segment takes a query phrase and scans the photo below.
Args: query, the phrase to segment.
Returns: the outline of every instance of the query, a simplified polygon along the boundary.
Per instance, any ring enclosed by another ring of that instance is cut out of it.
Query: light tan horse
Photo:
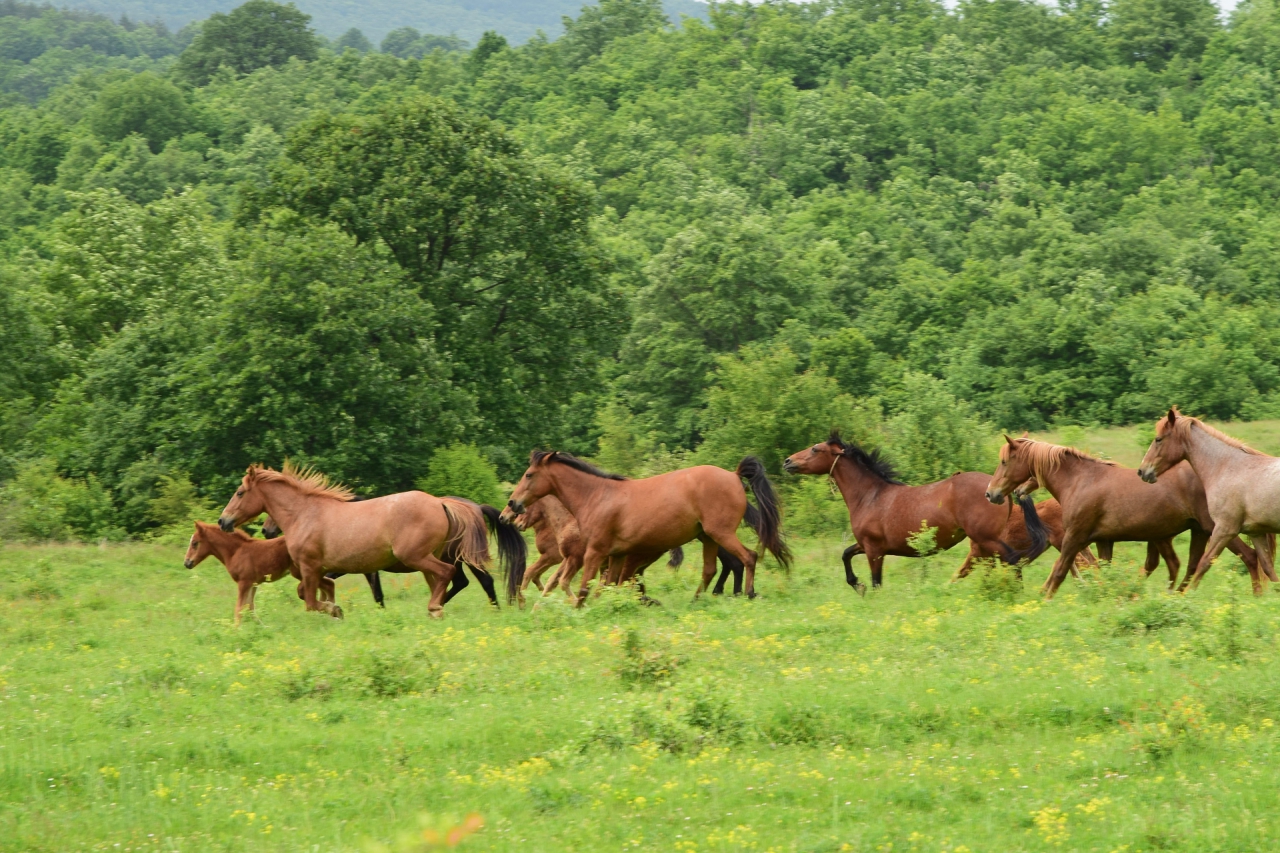
[[[1176,465],[1163,475],[1158,488],[1143,487],[1135,476],[1137,472],[1094,457],[1084,451],[1025,438],[1007,438],[1000,450],[999,463],[985,494],[996,505],[1032,476],[1058,500],[1062,507],[1064,532],[1060,553],[1042,591],[1050,599],[1062,583],[1077,554],[1091,542],[1150,541],[1172,537],[1185,530],[1191,530],[1190,565],[1197,564],[1214,526],[1206,505],[1204,489],[1194,471],[1185,464]],[[1256,579],[1258,565],[1251,549],[1233,538],[1232,548],[1240,555]]]
[[[432,592],[428,609],[433,618],[441,616],[446,592],[456,567],[440,558],[447,544],[456,543],[458,556],[464,563],[487,570],[490,560],[485,518],[476,503],[459,499],[439,498],[416,490],[353,503],[352,492],[311,469],[297,468],[287,461],[280,472],[258,465],[249,466],[240,486],[219,517],[219,526],[225,531],[267,512],[285,529],[288,553],[301,574],[306,610],[320,610],[341,619],[342,612],[335,603],[318,600],[316,593],[325,570],[359,574],[383,570],[399,563],[425,575]]]
[[[229,575],[237,584],[238,594],[234,612],[234,623],[240,625],[242,610],[246,608],[252,613],[255,608],[256,589],[260,584],[273,582],[291,574],[296,578],[300,576],[289,555],[284,539],[253,539],[240,530],[225,533],[218,526],[197,521],[184,560],[184,567],[193,569],[211,555],[223,563]],[[333,582],[325,577],[321,582],[321,593],[331,601],[335,599]]]
[[[1275,534],[1280,531],[1280,459],[1262,453],[1193,417],[1183,415],[1174,407],[1156,424],[1156,434],[1138,469],[1139,476],[1148,483],[1164,482],[1162,469],[1186,459],[1204,484],[1208,510],[1215,525],[1207,548],[1195,568],[1190,587],[1194,589],[1213,562],[1242,532],[1250,536],[1262,567],[1269,579],[1276,580],[1274,566]],[[1256,571],[1251,573],[1255,593],[1262,593],[1264,586]]]

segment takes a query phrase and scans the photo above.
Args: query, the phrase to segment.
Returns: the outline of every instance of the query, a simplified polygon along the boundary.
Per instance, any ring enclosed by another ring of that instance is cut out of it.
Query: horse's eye
[[[820,452],[821,448],[819,445],[815,445],[810,451],[816,453]]]
[[[242,497],[244,493],[243,489],[236,491],[236,497]]]
[[[1163,439],[1164,438],[1158,436],[1154,438],[1155,443],[1160,443]]]

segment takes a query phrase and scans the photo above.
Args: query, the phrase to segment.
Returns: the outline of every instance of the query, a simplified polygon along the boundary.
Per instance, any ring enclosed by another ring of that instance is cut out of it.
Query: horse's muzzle
[[[1145,483],[1153,484],[1157,482],[1157,476],[1154,469],[1144,467],[1138,469],[1138,475]]]
[[[235,525],[235,521],[224,516],[221,516],[218,520],[219,528],[223,531],[229,533],[234,531]]]
[[[798,465],[789,457],[783,460],[782,466],[783,470],[787,473],[793,474],[796,473]]]
[[[190,569],[194,568],[194,561],[189,559],[185,559],[183,564],[186,569]]]
[[[987,500],[993,504],[998,505],[1002,505],[1004,501],[1005,497],[1004,493],[998,490],[988,489],[985,493]]]
[[[513,499],[508,501],[508,508],[516,515],[522,515],[525,511],[525,505],[522,503]]]

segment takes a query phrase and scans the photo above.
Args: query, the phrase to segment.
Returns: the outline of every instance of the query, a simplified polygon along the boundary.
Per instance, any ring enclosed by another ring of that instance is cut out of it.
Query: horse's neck
[[[552,479],[553,487],[550,494],[559,500],[565,510],[575,518],[580,519],[595,504],[600,493],[611,485],[616,485],[618,481],[610,480],[575,470],[560,464]]]
[[[1104,467],[1103,463],[1067,453],[1062,456],[1057,467],[1050,471],[1047,464],[1043,471],[1035,472],[1036,479],[1059,503],[1063,503],[1063,496],[1069,497],[1073,490],[1081,483],[1091,480],[1099,468]]]
[[[291,484],[281,481],[269,481],[260,484],[267,513],[274,519],[281,530],[287,534],[300,514],[304,512],[308,502],[318,498],[304,494]]]
[[[831,473],[850,512],[851,520],[862,515],[876,503],[876,497],[883,491],[904,487],[888,483],[847,458],[841,458],[834,467]]]
[[[1187,432],[1184,456],[1207,490],[1212,489],[1218,478],[1234,465],[1247,462],[1248,454],[1198,429],[1193,425]]]
[[[212,554],[225,565],[233,558],[245,541],[233,533],[225,533],[220,530],[216,530],[205,533]]]

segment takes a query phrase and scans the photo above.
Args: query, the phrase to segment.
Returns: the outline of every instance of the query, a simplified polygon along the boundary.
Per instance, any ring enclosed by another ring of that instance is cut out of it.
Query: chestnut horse
[[[794,474],[828,475],[834,480],[847,506],[856,543],[843,554],[847,583],[861,594],[866,589],[853,572],[850,559],[861,552],[867,556],[874,588],[883,585],[883,562],[886,555],[920,557],[907,538],[920,531],[922,524],[935,529],[937,550],[947,550],[965,538],[971,538],[970,552],[955,575],[960,578],[969,573],[974,560],[998,555],[1007,563],[1016,564],[1027,555],[1016,551],[1001,538],[1011,515],[993,507],[982,497],[989,476],[976,472],[958,473],[945,480],[922,486],[907,486],[879,454],[843,441],[835,430],[826,441],[792,454],[784,462],[784,470]],[[1037,539],[1043,534],[1037,529],[1030,538]]]
[[[307,610],[321,610],[340,618],[342,612],[335,604],[316,600],[316,591],[325,569],[354,573],[369,573],[400,564],[409,569],[423,572],[432,591],[428,609],[433,618],[441,616],[444,599],[456,566],[440,558],[448,544],[455,543],[458,560],[486,570],[490,561],[485,516],[478,505],[461,499],[435,497],[419,491],[405,492],[353,503],[351,490],[330,483],[320,472],[297,468],[286,461],[282,472],[252,464],[218,520],[225,531],[266,512],[276,519],[287,534],[285,540],[290,556],[300,571]],[[508,536],[499,536],[499,547],[510,593],[516,592],[524,564],[524,541],[515,530]]]
[[[470,584],[463,569],[465,564],[449,552],[454,546],[449,545],[442,557],[447,562],[452,562],[455,567],[455,573],[443,602],[447,604]],[[486,570],[470,567],[472,573],[480,584],[493,607],[499,607],[493,577]],[[367,581],[376,604],[385,610],[385,598],[380,579],[380,572],[363,573]],[[269,515],[265,518],[262,528],[264,538],[273,539],[281,535],[282,531],[276,521]],[[380,571],[395,574],[413,574],[418,572],[397,563]],[[495,520],[497,509],[483,505],[478,505],[489,521],[491,514]],[[326,572],[325,577],[331,581],[346,576],[348,572]],[[501,529],[495,530],[496,523],[490,523],[491,532],[501,533]],[[298,597],[303,599],[303,590],[300,583],[298,589]],[[363,500],[357,497],[353,501]]]
[[[299,576],[283,540],[261,540],[252,538],[240,530],[225,532],[215,525],[197,521],[184,558],[184,566],[188,569],[194,568],[211,555],[224,564],[228,573],[237,584],[238,594],[234,612],[235,625],[240,625],[242,608],[254,612],[257,585],[271,583],[289,574]],[[334,586],[331,580],[325,579],[321,582],[321,590],[331,602],[334,598]]]
[[[714,577],[718,548],[723,547],[744,564],[746,595],[754,598],[754,574],[759,554],[744,547],[736,533],[749,507],[742,481],[747,479],[758,503],[760,548],[768,550],[786,567],[791,560],[781,532],[778,501],[760,460],[745,456],[733,473],[714,466],[699,466],[635,480],[607,473],[569,454],[552,451],[533,451],[528,467],[512,494],[508,507],[516,514],[524,513],[526,505],[552,494],[577,518],[586,546],[583,561],[584,572],[577,603],[580,607],[601,567],[609,558],[625,556],[636,568],[695,538],[703,543],[703,573],[695,598],[701,594]]]
[[[1202,484],[1190,466],[1181,463],[1170,468],[1163,476],[1157,490],[1142,485],[1132,469],[1123,468],[1076,449],[1023,438],[1013,439],[1006,436],[1006,444],[1001,447],[998,466],[986,493],[992,504],[998,504],[1021,484],[1033,477],[1062,504],[1064,532],[1060,553],[1042,591],[1050,599],[1061,584],[1076,555],[1091,542],[1146,541],[1170,538],[1186,530],[1191,530],[1189,566],[1198,564],[1213,527]],[[1256,576],[1258,564],[1252,549],[1237,541],[1231,546]]]
[[[1224,547],[1230,547],[1240,532],[1250,535],[1263,569],[1270,580],[1277,580],[1274,568],[1275,533],[1280,532],[1280,460],[1257,451],[1195,418],[1183,415],[1174,407],[1157,422],[1155,436],[1138,469],[1139,476],[1148,483],[1161,483],[1166,475],[1161,469],[1185,460],[1204,484],[1208,512],[1213,520],[1212,532],[1207,549],[1197,564],[1193,561],[1189,570],[1191,588],[1195,588]],[[1257,571],[1251,568],[1254,593],[1262,593],[1264,585]]]

